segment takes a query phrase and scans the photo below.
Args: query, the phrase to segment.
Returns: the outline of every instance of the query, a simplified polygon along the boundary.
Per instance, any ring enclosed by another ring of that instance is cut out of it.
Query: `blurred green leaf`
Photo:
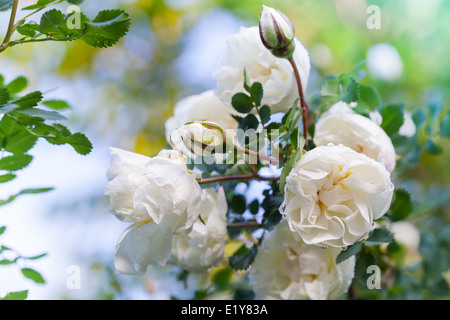
[[[229,259],[229,263],[232,268],[236,270],[247,270],[253,262],[255,258],[258,251],[258,247],[255,245],[249,248],[244,245],[242,245]]]
[[[8,84],[6,87],[10,94],[16,94],[22,91],[27,87],[28,83],[28,79],[22,76],[19,76]]]
[[[427,139],[424,145],[424,150],[428,153],[432,155],[438,155],[443,153],[443,148],[436,143],[433,139],[429,138],[430,139]]]
[[[25,277],[33,281],[38,284],[44,284],[45,282],[45,281],[41,274],[35,270],[30,268],[22,268],[21,271],[24,277]]]
[[[393,234],[388,229],[384,228],[376,228],[369,233],[369,235],[368,239],[364,241],[364,245],[369,246],[376,246],[384,243],[388,243],[394,240]]]
[[[336,263],[338,264],[344,261],[357,254],[361,249],[363,245],[364,244],[360,241],[355,243],[354,244],[349,246],[339,254],[336,258]]]
[[[42,101],[42,104],[49,108],[56,110],[63,110],[70,109],[71,107],[66,101],[60,100],[45,100],[47,101]]]
[[[369,266],[376,265],[377,259],[376,261],[376,257],[372,254],[370,253],[361,253],[357,258],[355,266],[355,273],[354,278],[360,285],[365,286],[367,285],[368,274],[367,271]]]
[[[389,217],[393,222],[398,221],[406,219],[412,212],[413,210],[410,193],[404,189],[399,188],[394,191],[394,198],[391,205],[389,213]]]
[[[14,195],[5,200],[0,200],[0,206],[5,205],[15,200],[18,196],[30,194],[36,194],[48,192],[53,190],[53,188],[36,188],[32,189],[25,189]]]
[[[28,290],[23,290],[25,291],[9,292],[5,297],[1,298],[0,299],[1,300],[26,300],[28,296]]]
[[[0,159],[0,170],[11,171],[15,171],[20,170],[29,165],[33,158],[31,155],[25,155],[15,155],[4,157]]]
[[[394,104],[389,104],[381,107],[380,112],[383,120],[381,126],[388,135],[388,136],[392,136],[397,133],[404,122],[404,107],[403,103],[396,103]]]
[[[13,4],[13,0],[0,0],[0,12],[3,11],[5,11],[11,8]]]

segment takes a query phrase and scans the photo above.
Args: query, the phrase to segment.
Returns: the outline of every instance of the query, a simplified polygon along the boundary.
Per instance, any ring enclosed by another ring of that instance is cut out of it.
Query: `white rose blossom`
[[[135,222],[124,231],[117,244],[115,261],[116,269],[120,272],[131,274],[144,272],[149,264],[155,262],[164,265],[169,257],[173,235],[191,232],[194,223],[198,218],[200,211],[202,192],[200,187],[193,174],[188,171],[185,157],[175,150],[163,150],[156,156],[152,158],[139,155],[116,148],[111,148],[111,166],[108,172],[108,181],[105,194],[110,198],[110,208],[119,219],[128,222]]]
[[[335,104],[325,113],[321,115],[315,126],[314,143],[318,146],[328,145],[330,142],[336,145],[341,144],[347,146],[356,151],[364,154],[373,159],[382,163],[390,173],[394,170],[396,163],[396,153],[391,140],[384,130],[374,121],[368,118],[354,112],[349,105],[342,101]]]
[[[290,109],[295,101],[298,97],[298,93],[296,81],[292,68],[288,60],[275,57],[262,43],[258,27],[241,27],[239,33],[229,36],[227,40],[227,48],[226,52],[219,62],[218,66],[213,76],[217,84],[216,93],[221,100],[230,105],[232,97],[236,93],[245,91],[243,86],[244,80],[244,69],[250,82],[259,82],[263,85],[264,93],[262,104],[266,104],[270,105],[272,113],[285,112]],[[299,71],[304,91],[307,85],[310,69],[310,63],[309,54],[299,40],[295,39],[295,49],[293,57]]]
[[[186,97],[180,100],[175,104],[173,116],[168,119],[165,124],[165,130],[166,140],[170,143],[170,136],[175,129],[180,128],[188,122],[199,120],[209,120],[215,122],[225,129],[236,129],[238,124],[236,120],[231,115],[235,113],[233,109],[219,99],[211,89],[200,94],[199,94]]]
[[[286,221],[282,222],[266,235],[259,249],[254,262],[249,271],[250,282],[258,299],[295,300],[330,300],[337,299],[348,290],[354,275],[355,258],[354,256],[338,264],[335,262],[337,255],[342,251],[338,248],[323,248],[305,244],[296,233],[291,231]]]
[[[365,237],[372,228],[373,221],[383,216],[390,207],[394,187],[391,181],[389,172],[378,162],[345,146],[338,146],[330,145],[317,147],[304,154],[286,178],[284,201],[280,207],[280,211],[287,219],[291,229],[299,234],[305,243],[321,246],[346,247]]]
[[[394,223],[389,227],[394,236],[395,241],[401,245],[405,247],[405,252],[404,263],[407,265],[413,265],[421,260],[421,256],[419,251],[420,239],[420,232],[414,224],[408,221],[399,221]]]
[[[201,208],[200,217],[194,224],[192,231],[188,234],[176,235],[173,239],[171,256],[168,261],[192,272],[205,272],[211,267],[218,265],[224,258],[225,239],[227,232],[227,219],[226,215],[228,206],[226,200],[223,188],[219,188],[217,192],[211,189],[203,190],[202,204]]]

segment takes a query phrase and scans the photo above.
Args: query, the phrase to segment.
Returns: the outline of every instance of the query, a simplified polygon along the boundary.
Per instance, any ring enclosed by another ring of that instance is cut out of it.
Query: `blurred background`
[[[288,15],[295,27],[297,37],[310,52],[312,71],[306,94],[312,97],[326,76],[348,72],[361,60],[367,61],[367,76],[363,81],[377,86],[385,102],[404,101],[408,111],[425,106],[430,97],[441,96],[447,102],[450,85],[450,2],[442,0],[416,1],[410,0],[285,0],[281,1],[193,0],[107,0],[101,1],[85,1],[79,6],[89,18],[105,8],[122,8],[132,16],[131,30],[116,46],[106,49],[94,49],[83,42],[26,44],[9,49],[0,55],[0,73],[9,81],[22,74],[30,79],[30,90],[42,90],[46,98],[66,99],[74,108],[64,114],[70,118],[69,129],[86,133],[94,145],[93,152],[87,156],[79,156],[69,147],[56,147],[44,142],[37,144],[31,152],[35,157],[34,162],[0,193],[2,198],[23,188],[49,186],[55,187],[55,191],[43,195],[25,196],[0,209],[0,224],[8,227],[2,238],[2,245],[11,246],[25,256],[48,252],[46,257],[32,264],[44,276],[46,283],[40,286],[23,278],[16,266],[3,266],[0,270],[0,296],[9,291],[29,290],[29,299],[168,299],[176,293],[176,298],[190,298],[191,288],[199,285],[196,279],[187,279],[193,283],[189,290],[175,277],[177,270],[170,268],[150,268],[147,274],[138,277],[113,274],[113,261],[116,242],[125,226],[107,211],[107,199],[103,196],[109,162],[108,146],[114,146],[152,156],[165,147],[164,122],[172,114],[173,106],[180,98],[216,87],[211,75],[225,49],[227,35],[238,32],[240,27],[257,25],[262,4],[277,8]],[[419,164],[407,173],[420,183],[409,186],[431,213],[448,222],[450,185],[449,142],[442,141],[443,153],[437,156],[422,154]],[[371,14],[366,11],[370,5],[379,5],[381,16],[380,29],[369,29],[366,24]],[[10,12],[0,12],[0,36],[6,31]],[[81,284],[75,289],[69,283],[74,270],[80,274]],[[65,12],[68,4],[63,2],[58,8]],[[36,2],[23,0],[21,7]]]

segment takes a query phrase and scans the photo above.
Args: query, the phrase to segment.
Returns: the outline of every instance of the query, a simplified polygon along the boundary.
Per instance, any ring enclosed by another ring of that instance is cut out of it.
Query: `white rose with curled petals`
[[[168,261],[192,272],[205,272],[211,267],[218,265],[224,258],[225,239],[227,232],[227,220],[226,216],[228,208],[223,188],[220,188],[216,193],[213,189],[203,190],[202,205],[199,219],[194,224],[192,231],[188,234],[176,235],[173,239],[171,256]]]
[[[366,155],[371,158],[384,164],[387,170],[391,173],[394,169],[396,164],[396,153],[391,140],[384,130],[374,121],[356,113],[344,102],[338,102],[331,107],[328,112],[322,114],[315,126],[314,142],[318,147],[332,143],[336,145],[341,144]]]
[[[296,233],[292,232],[285,220],[265,236],[249,272],[250,282],[258,299],[309,300],[316,300],[337,299],[348,290],[354,275],[355,256],[336,265],[336,257],[342,250],[330,247],[326,249],[319,247],[305,244]]]
[[[202,191],[194,175],[189,172],[186,165],[186,158],[177,151],[171,150],[163,150],[156,156],[152,158],[139,155],[115,148],[110,149],[112,157],[111,166],[108,172],[108,181],[105,194],[110,198],[110,210],[121,220],[127,222],[135,222],[123,234],[118,243],[116,251],[116,268],[119,272],[135,274],[144,272],[149,263],[156,262],[164,266],[170,255],[172,239],[174,235],[190,232],[199,215],[202,195]]]
[[[358,153],[347,147],[330,145],[317,147],[305,153],[288,175],[286,179],[284,194],[284,201],[280,207],[280,211],[287,219],[291,229],[299,234],[305,243],[321,246],[346,247],[364,238],[371,230],[373,221],[383,216],[390,207],[394,187],[390,178],[390,174],[383,165],[363,154]]]
[[[210,120],[215,122],[225,129],[236,129],[238,124],[236,120],[231,115],[236,113],[233,109],[219,99],[211,89],[200,94],[199,94],[186,97],[178,101],[175,106],[173,116],[166,120],[165,129],[166,140],[170,143],[170,136],[175,129],[183,127],[186,123],[199,120]]]
[[[288,60],[275,57],[262,43],[258,27],[242,27],[239,32],[228,37],[227,42],[227,48],[226,52],[220,61],[213,77],[217,84],[216,93],[221,100],[231,106],[231,100],[233,95],[239,92],[245,92],[243,85],[244,81],[244,69],[245,69],[249,82],[260,82],[264,89],[264,93],[262,104],[266,104],[270,105],[272,113],[285,112],[289,110],[298,97],[298,91],[295,77],[291,66]],[[303,90],[306,90],[310,69],[310,63],[309,54],[299,40],[294,39],[295,47],[293,58],[297,65],[302,82]]]

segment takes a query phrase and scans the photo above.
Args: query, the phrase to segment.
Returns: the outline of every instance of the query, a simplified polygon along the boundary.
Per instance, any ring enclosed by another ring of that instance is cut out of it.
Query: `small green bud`
[[[263,10],[262,10],[259,22],[259,29],[262,42],[266,48],[270,50],[276,57],[284,58],[288,58],[292,57],[295,47],[294,37],[295,35],[295,30],[291,22],[282,12],[277,9],[271,8],[263,5]]]

